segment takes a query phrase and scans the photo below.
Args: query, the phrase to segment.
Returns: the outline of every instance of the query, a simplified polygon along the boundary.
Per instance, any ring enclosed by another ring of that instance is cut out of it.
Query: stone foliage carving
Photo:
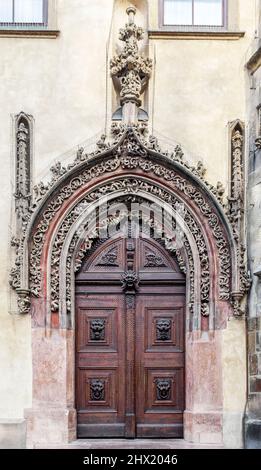
[[[111,60],[110,64],[111,76],[117,79],[120,85],[120,92],[121,104],[128,102],[135,102],[139,107],[141,103],[140,97],[143,92],[152,70],[152,63],[151,59],[143,57],[139,52],[138,43],[144,36],[144,30],[136,25],[134,22],[134,16],[137,10],[133,7],[127,8],[127,13],[129,17],[129,21],[126,25],[124,29],[120,29],[119,39],[125,43],[123,50]]]
[[[241,299],[248,290],[250,286],[250,279],[246,270],[245,255],[246,248],[244,242],[244,224],[245,202],[244,194],[245,190],[245,174],[244,151],[244,128],[242,123],[239,121],[233,124],[231,135],[231,168],[230,172],[231,176],[230,193],[228,198],[227,213],[232,227],[234,239],[236,240],[237,246],[237,260],[239,268],[240,282],[239,290],[233,297],[233,302],[234,314],[238,316],[242,315],[243,311],[241,307]]]
[[[81,267],[83,261],[92,248],[94,243],[98,239],[99,225],[92,230],[88,236],[84,235],[84,240],[79,246],[78,250],[76,250],[74,257],[74,269],[77,273]],[[73,255],[77,242],[80,236],[79,234],[75,234],[69,247],[66,266],[66,300],[68,314],[71,310],[71,288],[72,276],[71,278]],[[180,249],[176,249],[176,245],[172,239],[172,232],[169,234],[167,230],[163,235],[162,241],[166,249],[174,254],[178,262],[181,272],[186,274],[187,270],[186,261],[186,256],[184,250]],[[187,257],[189,263],[188,268],[190,280],[190,297],[189,302],[192,311],[194,299],[194,264],[192,251],[189,242],[184,234],[184,244]],[[161,224],[157,224],[157,221],[145,215],[142,220],[143,227],[148,226],[148,228],[153,230],[155,234],[162,236],[162,228]],[[120,216],[113,217],[106,220],[102,228],[106,227],[118,225],[122,219],[126,219],[130,214],[122,212]],[[117,202],[121,202],[121,199],[118,200],[113,200],[113,203]],[[138,202],[145,202],[142,198]],[[56,275],[58,278],[58,271]],[[137,200],[135,196],[135,201]]]
[[[133,178],[115,181],[105,185],[87,195],[81,202],[79,206],[75,206],[65,219],[57,235],[53,245],[51,269],[51,300],[52,310],[55,311],[59,308],[59,262],[61,258],[61,250],[67,234],[70,228],[79,215],[90,202],[100,199],[101,195],[112,193],[112,192],[122,190],[128,193],[134,193],[138,190],[143,190],[159,197],[165,202],[170,203],[174,208],[179,202],[174,195],[170,195],[167,191],[161,189],[151,184]],[[201,299],[202,303],[208,303],[210,287],[209,262],[206,244],[200,228],[188,210],[184,210],[184,221],[189,227],[197,245],[200,258],[201,270]],[[93,242],[98,235],[99,230],[96,226],[91,233],[83,242],[82,247],[77,255],[75,264],[78,270],[86,252],[91,247]],[[165,233],[166,246],[167,250],[171,248],[170,242],[172,235],[168,237]],[[116,220],[107,220],[108,224],[118,223],[120,219],[116,218]],[[71,273],[71,266],[68,262],[68,279],[70,279]],[[182,258],[182,263],[184,266],[184,261]],[[227,281],[229,284],[229,276]],[[67,305],[69,303],[67,297]]]
[[[9,282],[12,288],[15,289],[19,289],[20,287],[20,272],[22,261],[22,255],[20,243],[20,239],[13,236],[11,239],[11,247],[15,248],[16,258],[15,263],[15,267],[11,269],[9,278]]]
[[[215,238],[220,260],[220,274],[219,278],[220,298],[228,300],[230,296],[230,279],[231,273],[230,250],[219,218],[205,198],[202,191],[189,181],[189,173],[193,181],[193,171],[189,169],[181,154],[182,150],[176,148],[177,163],[188,171],[188,177],[183,177],[178,170],[171,169],[154,161],[149,155],[159,154],[158,144],[151,139],[145,146],[146,126],[140,131],[138,126],[130,127],[121,126],[118,136],[118,141],[108,149],[103,150],[104,155],[113,155],[91,166],[91,158],[84,157],[84,161],[79,161],[79,153],[77,162],[69,170],[57,164],[52,171],[53,176],[49,185],[40,183],[35,190],[35,197],[29,212],[30,216],[24,222],[19,248],[20,252],[16,259],[16,264],[11,273],[11,284],[14,289],[21,287],[20,276],[20,264],[23,258],[23,245],[27,226],[33,211],[37,210],[41,202],[41,197],[45,197],[47,192],[56,185],[60,187],[59,192],[50,201],[42,213],[34,233],[30,255],[30,293],[36,297],[40,294],[42,276],[40,261],[45,235],[54,216],[61,208],[64,202],[78,189],[89,181],[100,175],[115,172],[118,168],[127,169],[139,169],[146,174],[151,173],[172,184],[173,188],[181,193],[196,205],[207,222]],[[58,267],[61,251],[66,234],[79,214],[79,210],[83,210],[91,203],[110,191],[119,189],[135,194],[140,188],[138,180],[132,179],[131,183],[126,180],[120,183],[116,181],[90,194],[82,204],[64,220],[55,239],[52,255],[52,263],[51,288],[53,299],[52,309],[57,310],[59,306],[59,271]],[[206,245],[202,236],[200,228],[196,229],[193,221],[192,233],[196,240],[198,248],[201,254],[202,286],[202,303],[208,303],[209,288],[207,280],[209,267]],[[155,195],[167,202],[172,203],[173,201],[169,193],[157,187]],[[183,264],[183,271],[186,271],[184,257],[177,251],[177,256]],[[217,187],[213,192],[218,200],[217,193],[223,194],[223,188]],[[75,263],[76,271],[81,258],[81,252],[79,252]],[[202,314],[206,315],[208,311],[207,305],[202,305]],[[92,243],[87,239],[82,255]],[[74,251],[68,253],[68,266]],[[186,222],[192,225],[192,221],[188,213]],[[149,187],[143,181],[143,188],[146,192]],[[67,176],[66,183],[62,185],[61,180]],[[68,175],[72,171],[72,177],[68,182]],[[78,164],[79,172],[74,171]],[[68,306],[71,300],[68,298]],[[212,189],[208,185],[208,190]]]
[[[31,212],[35,210],[45,196],[59,180],[77,166],[81,167],[84,162],[89,162],[95,157],[102,154],[105,155],[110,154],[120,158],[122,156],[148,157],[150,153],[154,152],[182,165],[187,170],[202,180],[207,187],[220,203],[224,205],[223,201],[224,189],[222,184],[219,181],[216,188],[207,182],[204,176],[200,173],[184,159],[184,154],[180,146],[176,146],[173,153],[165,152],[161,148],[156,138],[149,136],[148,141],[146,137],[148,131],[146,123],[133,124],[132,126],[127,126],[123,124],[112,123],[112,132],[113,142],[104,143],[107,137],[103,134],[97,144],[97,150],[87,155],[82,148],[78,150],[74,162],[69,164],[66,169],[58,162],[52,169],[52,177],[49,183],[40,182],[39,184],[34,186],[34,197]],[[105,162],[105,166],[109,172],[110,162]],[[119,163],[116,157],[114,170],[116,170]],[[105,167],[101,172],[106,171]],[[102,146],[99,142],[103,142]],[[93,171],[93,178],[95,176]]]

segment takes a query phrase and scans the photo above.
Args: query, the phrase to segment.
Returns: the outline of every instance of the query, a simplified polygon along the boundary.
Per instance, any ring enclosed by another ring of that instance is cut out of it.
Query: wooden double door
[[[108,241],[94,251],[84,263],[80,273],[76,276],[76,401],[78,424],[78,437],[183,437],[184,386],[184,360],[185,275],[181,273],[175,260],[158,242],[149,238],[131,239],[120,238]]]

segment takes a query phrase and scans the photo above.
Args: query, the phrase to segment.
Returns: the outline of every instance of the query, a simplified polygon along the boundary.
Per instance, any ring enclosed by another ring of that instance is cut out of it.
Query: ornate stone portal
[[[96,209],[106,199],[109,208],[113,202],[128,198],[135,198],[164,207],[173,223],[184,232],[183,247],[176,250],[167,226],[161,238],[167,250],[174,251],[179,264],[187,279],[186,345],[187,353],[187,410],[185,414],[185,435],[193,439],[199,423],[212,422],[214,416],[208,410],[215,410],[216,429],[222,430],[219,393],[213,394],[213,402],[206,404],[206,410],[196,417],[192,407],[204,390],[220,388],[219,364],[216,355],[219,343],[219,330],[226,327],[227,318],[233,315],[239,316],[244,313],[243,300],[249,286],[244,257],[244,236],[241,225],[244,214],[244,200],[241,196],[243,175],[242,170],[243,149],[240,130],[236,129],[232,136],[233,161],[232,188],[228,204],[223,201],[224,188],[219,181],[215,188],[205,180],[206,171],[200,162],[194,166],[189,165],[181,147],[176,145],[172,152],[162,150],[156,138],[148,134],[147,125],[137,121],[140,98],[148,81],[152,66],[152,61],[139,55],[138,44],[143,31],[134,24],[134,11],[132,7],[129,12],[129,23],[120,33],[120,39],[125,42],[124,50],[111,61],[111,74],[120,81],[123,121],[112,125],[110,140],[104,134],[97,144],[97,150],[87,155],[82,148],[78,151],[74,161],[67,168],[58,163],[51,168],[52,177],[49,184],[39,183],[34,189],[34,194],[24,209],[21,229],[11,241],[16,253],[15,267],[11,270],[10,283],[17,294],[19,314],[32,313],[33,331],[34,383],[33,409],[28,412],[28,440],[38,440],[35,422],[43,420],[57,427],[61,442],[75,438],[74,381],[73,363],[74,349],[74,274],[99,238],[99,227],[93,222]],[[199,388],[191,379],[195,371],[194,357],[204,370],[206,357],[213,358],[204,382]],[[171,383],[164,379],[157,386],[157,400],[167,400],[171,393]],[[166,318],[165,323],[157,326],[158,341],[168,341],[171,328]],[[103,383],[90,384],[92,400],[102,400],[105,394]],[[91,326],[92,341],[102,341],[105,325],[97,323]],[[215,329],[215,338],[202,346],[198,341],[202,330],[212,333]],[[113,252],[101,258],[101,263],[109,263],[112,267],[117,261],[117,253]],[[135,286],[134,274],[127,271],[123,286],[128,288],[129,281]],[[104,228],[117,224],[120,219],[107,216]],[[150,256],[146,263],[160,266],[164,261]],[[147,225],[157,230],[157,220],[148,218]],[[44,387],[39,386],[48,372],[48,381]],[[133,309],[132,297],[130,293],[127,308]],[[51,330],[53,334],[47,340],[46,332]]]
[[[242,238],[234,234],[234,227],[230,225],[225,213],[226,209],[217,196],[217,191],[198,176],[184,160],[182,164],[173,157],[149,148],[149,142],[142,138],[136,127],[122,125],[119,139],[104,151],[90,155],[82,162],[77,162],[66,171],[52,179],[41,199],[37,188],[37,199],[33,201],[23,222],[21,237],[12,242],[16,249],[16,267],[12,269],[10,283],[20,296],[21,290],[37,298],[51,298],[51,310],[55,311],[63,307],[59,301],[66,303],[70,312],[70,294],[69,277],[66,295],[63,288],[59,288],[63,248],[68,242],[68,235],[71,240],[66,257],[68,269],[68,275],[71,279],[70,263],[79,259],[78,251],[82,252],[82,246],[78,249],[79,227],[85,226],[96,202],[105,195],[110,198],[117,193],[139,194],[146,193],[145,199],[150,200],[155,197],[172,210],[181,202],[184,206],[184,220],[195,245],[188,248],[189,242],[185,243],[188,252],[197,252],[200,260],[201,274],[197,271],[196,275],[201,277],[202,302],[207,305],[210,299],[210,271],[209,260],[212,256],[211,250],[215,250],[219,268],[216,275],[219,280],[219,299],[229,301],[235,306],[235,296],[240,301],[249,286],[242,257]],[[52,224],[57,215],[61,217],[61,223],[57,225],[55,231],[51,230],[52,239],[50,257],[45,269],[42,264],[44,250]],[[111,176],[114,172],[115,181],[100,185],[101,176],[107,174]],[[97,237],[97,226],[89,239],[84,241],[86,251]],[[191,259],[191,267],[187,266],[192,278],[192,266],[195,262],[196,253],[193,258],[188,255],[186,263]],[[29,313],[31,305],[27,301],[27,308],[23,307],[23,313]],[[45,284],[43,275],[48,272],[49,283]],[[202,315],[210,310],[205,304],[202,309]],[[96,191],[93,185],[95,180],[99,186]],[[44,283],[47,288],[46,292],[41,291]],[[78,217],[86,212],[86,219]],[[92,191],[87,190],[92,181]],[[212,247],[208,240],[210,235],[212,239]],[[78,232],[72,237],[72,230]],[[239,308],[233,313],[240,314]],[[167,246],[169,237],[165,236]],[[202,224],[197,223],[201,218]],[[229,211],[233,213],[229,205]],[[66,216],[64,210],[66,206]]]

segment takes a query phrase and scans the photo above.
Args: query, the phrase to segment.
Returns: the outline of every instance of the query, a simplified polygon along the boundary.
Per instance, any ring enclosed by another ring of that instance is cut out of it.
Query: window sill
[[[181,30],[165,30],[161,29],[159,30],[149,30],[148,35],[150,39],[173,39],[177,40],[182,39],[200,40],[204,39],[209,40],[207,39],[230,40],[237,40],[245,36],[245,32],[241,31],[215,31],[211,30],[207,31],[206,30],[202,31],[198,30],[193,31],[191,30],[187,31]]]
[[[27,29],[9,28],[11,29],[6,28],[4,29],[0,27],[0,39],[1,37],[12,38],[10,37],[17,38],[45,38],[54,39],[58,37],[61,31],[57,30],[43,29]]]

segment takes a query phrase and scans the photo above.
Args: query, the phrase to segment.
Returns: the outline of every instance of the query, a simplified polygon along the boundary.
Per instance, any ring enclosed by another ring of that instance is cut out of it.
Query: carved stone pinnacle
[[[152,61],[149,57],[144,57],[139,51],[138,43],[143,39],[144,33],[143,28],[136,25],[134,21],[134,16],[136,13],[136,8],[132,6],[127,9],[128,22],[123,29],[122,27],[119,32],[119,39],[125,44],[120,53],[113,57],[110,62],[111,75],[114,81],[117,90],[120,90],[119,97],[123,113],[123,122],[128,125],[132,123],[136,123],[138,119],[138,109],[142,103],[141,97],[144,92],[151,74],[152,68]]]

